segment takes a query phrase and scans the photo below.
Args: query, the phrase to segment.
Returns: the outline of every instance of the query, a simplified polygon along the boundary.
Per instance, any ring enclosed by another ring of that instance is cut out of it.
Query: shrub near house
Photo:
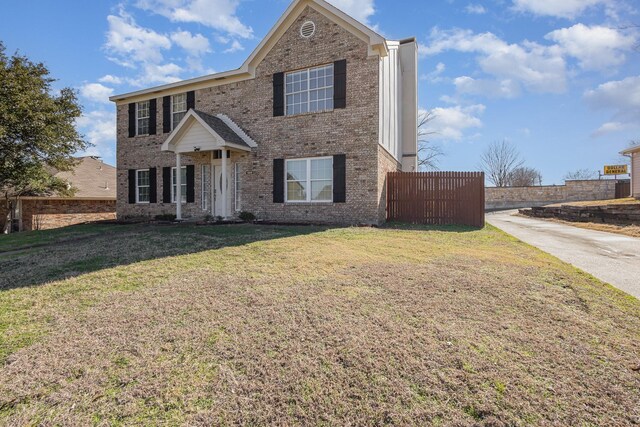
[[[243,211],[252,213],[259,219],[278,221],[376,224],[384,221],[384,193],[386,172],[415,169],[417,160],[417,46],[415,40],[389,41],[322,0],[295,0],[242,67],[237,70],[112,97],[118,106],[118,216],[150,216],[173,213],[182,218],[211,216],[230,217]]]

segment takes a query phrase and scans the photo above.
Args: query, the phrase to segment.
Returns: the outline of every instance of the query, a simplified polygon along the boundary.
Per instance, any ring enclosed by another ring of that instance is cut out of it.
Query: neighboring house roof
[[[61,179],[67,180],[76,191],[71,198],[99,199],[116,199],[116,168],[105,163],[100,160],[93,157],[81,157],[75,168],[71,171],[54,173],[54,176]]]
[[[631,147],[621,152],[621,154],[625,155],[635,153],[640,153],[640,145],[636,145],[638,146]]]
[[[162,151],[180,152],[207,151],[216,149],[227,148],[238,149],[244,151],[250,151],[252,147],[258,146],[245,132],[226,115],[220,114],[215,116],[196,110],[190,109],[174,130],[162,145]],[[202,138],[199,135],[191,139],[190,133],[194,131],[194,126],[199,126],[205,130],[208,134],[208,138]],[[197,146],[193,146],[193,141],[197,141]]]
[[[117,102],[132,98],[140,97],[159,92],[172,93],[179,93],[187,88],[191,89],[215,86],[248,79],[255,77],[255,71],[257,66],[264,58],[291,25],[308,6],[340,25],[365,42],[369,45],[369,54],[384,57],[388,55],[388,48],[386,39],[365,25],[323,0],[294,0],[274,26],[239,69],[218,73],[138,91],[113,96],[108,99]]]

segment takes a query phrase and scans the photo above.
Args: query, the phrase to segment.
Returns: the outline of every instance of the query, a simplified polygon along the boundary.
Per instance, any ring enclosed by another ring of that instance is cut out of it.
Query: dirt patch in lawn
[[[134,232],[113,243],[117,253],[135,252],[125,263],[87,268],[88,272],[31,286],[0,290],[0,338],[14,342],[0,369],[0,424],[121,425],[300,425],[628,425],[640,422],[640,372],[640,302],[490,227],[474,231],[343,229],[339,230],[245,227],[242,237],[222,228],[187,228],[144,231],[145,249]],[[74,256],[63,250],[60,271],[96,262],[95,242],[79,241]],[[30,263],[40,269],[49,269],[56,252],[18,255],[17,268]],[[20,345],[14,340],[23,333],[34,337]],[[169,247],[190,247],[187,253],[170,252]],[[194,236],[206,235],[194,249]]]

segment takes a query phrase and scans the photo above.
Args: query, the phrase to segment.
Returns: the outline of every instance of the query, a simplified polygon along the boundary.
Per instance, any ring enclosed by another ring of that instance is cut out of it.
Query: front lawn
[[[554,425],[613,426],[640,423],[640,301],[490,227],[480,230],[457,228],[338,229],[265,226],[134,226],[94,226],[0,238],[0,424],[14,425],[484,425]]]

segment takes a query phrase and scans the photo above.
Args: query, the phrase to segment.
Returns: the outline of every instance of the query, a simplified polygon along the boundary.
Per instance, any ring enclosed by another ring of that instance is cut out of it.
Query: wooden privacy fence
[[[617,199],[630,197],[631,193],[631,183],[632,182],[629,181],[625,182],[617,182],[615,188],[615,198]]]
[[[447,225],[467,225],[477,227],[484,227],[484,220],[485,197],[484,190],[484,172],[417,172],[413,173],[399,172],[389,172],[387,178],[387,221],[394,221],[418,224]]]

